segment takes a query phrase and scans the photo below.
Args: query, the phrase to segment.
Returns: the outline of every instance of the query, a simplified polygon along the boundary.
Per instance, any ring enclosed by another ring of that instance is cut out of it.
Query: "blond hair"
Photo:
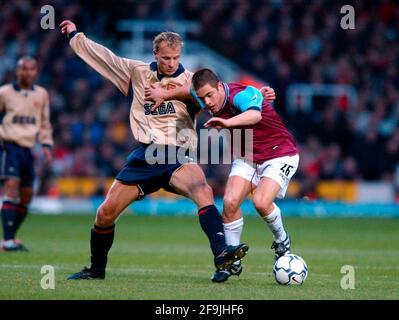
[[[155,37],[153,41],[153,52],[156,53],[159,51],[160,45],[164,41],[168,47],[174,48],[178,47],[182,48],[184,44],[181,37],[178,33],[172,32],[162,32]]]

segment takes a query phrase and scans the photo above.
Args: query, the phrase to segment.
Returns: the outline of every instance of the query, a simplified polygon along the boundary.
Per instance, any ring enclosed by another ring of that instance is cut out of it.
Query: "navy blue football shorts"
[[[20,187],[32,187],[34,182],[35,177],[34,164],[34,158],[31,149],[26,147],[22,147],[15,143],[7,141],[0,141],[0,179],[16,178],[20,180]]]
[[[147,195],[157,191],[161,188],[169,192],[177,193],[169,183],[172,176],[175,171],[180,168],[183,164],[194,161],[187,156],[188,151],[185,150],[178,147],[152,144],[142,144],[130,153],[123,168],[117,175],[115,179],[124,184],[137,185],[140,192],[140,199],[144,198]],[[184,157],[177,157],[178,152],[185,155]]]

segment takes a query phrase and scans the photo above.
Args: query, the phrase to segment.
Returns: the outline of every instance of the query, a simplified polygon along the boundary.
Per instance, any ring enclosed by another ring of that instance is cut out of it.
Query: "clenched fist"
[[[60,25],[62,35],[63,34],[69,35],[72,32],[77,30],[76,26],[72,21],[68,20],[63,20]]]

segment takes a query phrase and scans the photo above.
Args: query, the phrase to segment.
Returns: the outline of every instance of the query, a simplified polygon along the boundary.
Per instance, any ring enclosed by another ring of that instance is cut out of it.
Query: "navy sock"
[[[219,255],[226,247],[224,231],[222,220],[222,218],[217,208],[213,205],[209,205],[200,209],[198,212],[200,223],[203,230],[208,237],[212,251],[215,256]]]
[[[102,227],[95,225],[91,230],[91,238],[90,242],[91,252],[91,269],[98,272],[104,272],[106,267],[108,251],[109,251],[112,245],[114,239],[114,235],[115,225],[110,226],[106,227]]]
[[[16,234],[21,225],[27,216],[28,210],[27,206],[20,204],[18,204],[16,214],[14,227],[15,231],[15,235]]]
[[[3,231],[3,239],[6,240],[14,239],[15,237],[15,221],[16,217],[17,205],[13,202],[7,200],[3,202],[1,210],[2,221]]]

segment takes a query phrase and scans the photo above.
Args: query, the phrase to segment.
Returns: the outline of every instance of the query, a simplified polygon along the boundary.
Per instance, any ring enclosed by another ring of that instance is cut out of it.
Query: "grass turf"
[[[117,223],[114,244],[110,252],[107,275],[105,281],[67,281],[66,276],[79,270],[89,262],[89,235],[94,216],[81,215],[41,216],[30,215],[19,234],[29,248],[30,252],[0,253],[0,299],[110,299],[159,300],[190,299],[196,300],[253,299],[262,300],[285,299],[399,299],[399,293],[399,219],[334,219],[284,218],[285,225],[292,238],[292,252],[303,257],[308,264],[309,274],[304,285],[297,287],[278,286],[272,275],[273,252],[270,248],[271,233],[259,218],[246,217],[242,240],[250,245],[249,255],[243,261],[244,270],[240,278],[232,277],[224,284],[211,283],[210,278],[214,271],[213,260],[207,238],[202,232],[196,217],[144,217],[125,215]],[[43,290],[40,285],[42,276],[40,272],[42,265],[52,265],[55,269],[55,289]],[[352,265],[355,269],[355,289],[343,290],[340,285],[342,276],[341,267],[345,265]]]

